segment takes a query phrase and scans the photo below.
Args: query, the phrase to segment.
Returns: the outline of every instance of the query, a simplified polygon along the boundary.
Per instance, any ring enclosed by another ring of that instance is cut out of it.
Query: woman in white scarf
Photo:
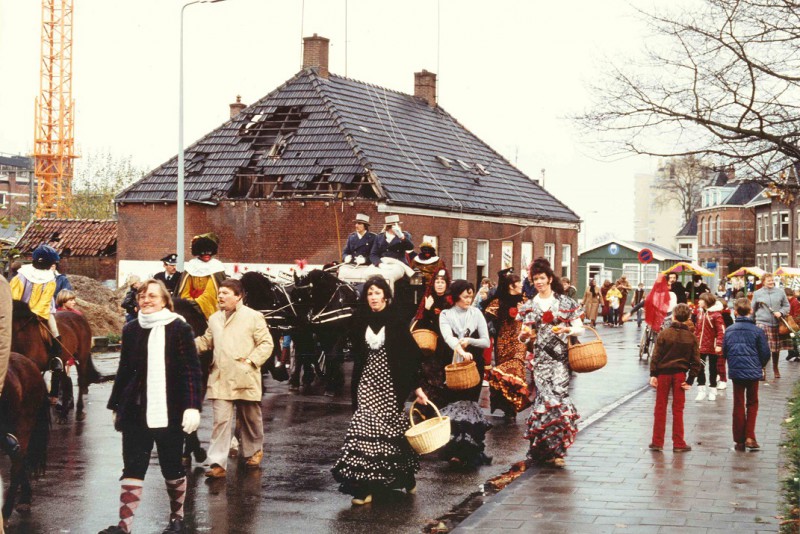
[[[151,279],[143,282],[138,295],[139,310],[137,319],[126,324],[123,330],[120,364],[108,406],[113,412],[114,427],[122,433],[124,466],[121,486],[119,523],[103,530],[100,534],[127,534],[131,532],[134,513],[141,500],[143,482],[154,444],[157,449],[161,470],[166,482],[171,511],[169,524],[164,533],[185,532],[183,517],[183,504],[186,491],[186,480],[181,458],[184,433],[192,433],[199,427],[202,398],[202,374],[191,327],[173,309],[171,297],[162,282]]]

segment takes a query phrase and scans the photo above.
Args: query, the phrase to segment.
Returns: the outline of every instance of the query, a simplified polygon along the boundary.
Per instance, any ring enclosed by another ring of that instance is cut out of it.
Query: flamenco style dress
[[[393,365],[391,357],[396,346],[407,346],[409,339],[412,346],[417,347],[406,326],[398,333],[398,322],[392,320],[390,311],[369,312],[370,318],[363,334],[365,353],[356,363],[358,367],[354,373],[356,409],[346,434],[340,457],[331,470],[341,492],[361,499],[379,489],[413,489],[416,485],[415,474],[419,469],[419,457],[410,446],[404,435],[410,424],[402,408],[405,399],[418,382],[419,355],[412,353],[407,363],[418,376],[400,376],[397,370],[398,361]],[[402,338],[402,343],[391,346],[387,341],[393,334]]]
[[[522,324],[517,321],[518,311],[522,301],[522,295],[513,295],[507,294],[493,300],[486,308],[487,319],[493,322],[497,331],[495,365],[489,370],[487,378],[489,383],[491,410],[501,409],[509,418],[522,411],[530,405],[530,392],[525,381],[525,365],[526,349],[518,340],[519,335]]]
[[[530,353],[535,394],[525,436],[530,442],[528,457],[535,461],[546,461],[564,457],[568,448],[573,444],[577,430],[576,422],[579,416],[569,396],[570,372],[568,361],[568,344],[567,335],[553,332],[554,326],[571,327],[573,336],[583,334],[582,310],[577,302],[566,296],[554,294],[545,299],[538,295],[520,307],[518,319],[536,333]]]

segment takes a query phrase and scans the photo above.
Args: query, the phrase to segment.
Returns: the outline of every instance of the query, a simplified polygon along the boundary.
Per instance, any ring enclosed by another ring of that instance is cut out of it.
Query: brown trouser
[[[264,432],[261,404],[255,401],[212,399],[213,415],[213,429],[208,454],[208,460],[211,465],[216,464],[225,468],[229,452],[234,423],[235,407],[239,412],[238,421],[240,425],[239,429],[241,442],[240,449],[242,455],[248,458],[262,449]]]

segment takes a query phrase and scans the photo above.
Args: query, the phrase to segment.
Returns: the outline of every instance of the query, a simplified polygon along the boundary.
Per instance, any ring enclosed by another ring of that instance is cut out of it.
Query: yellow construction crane
[[[73,0],[42,0],[41,60],[40,67],[40,92],[35,104],[34,169],[37,186],[37,199],[36,218],[69,218],[73,171],[74,149],[74,102],[72,98],[72,70]]]

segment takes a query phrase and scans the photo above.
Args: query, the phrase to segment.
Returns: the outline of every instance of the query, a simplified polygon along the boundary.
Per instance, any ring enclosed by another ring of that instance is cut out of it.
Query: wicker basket
[[[454,350],[453,363],[445,366],[445,373],[446,379],[445,384],[449,389],[456,390],[462,390],[469,389],[476,386],[481,382],[481,378],[474,360],[466,361],[455,361],[461,357]]]
[[[415,319],[411,326],[411,330],[412,336],[419,347],[425,356],[431,356],[435,353],[438,337],[434,331],[427,329],[415,329],[417,322]]]
[[[423,421],[419,424],[415,424],[413,418],[415,400],[409,411],[409,417],[411,424],[411,428],[406,431],[405,435],[412,448],[419,454],[426,454],[435,451],[449,442],[451,427],[449,416],[442,416],[436,406],[428,399],[428,404],[432,406],[436,412],[437,416]]]
[[[607,355],[602,341],[596,330],[590,327],[585,326],[594,333],[597,339],[589,342],[578,344],[573,344],[571,338],[569,343],[568,356],[570,368],[575,372],[580,373],[585,373],[595,371],[605,366],[607,362]]]

